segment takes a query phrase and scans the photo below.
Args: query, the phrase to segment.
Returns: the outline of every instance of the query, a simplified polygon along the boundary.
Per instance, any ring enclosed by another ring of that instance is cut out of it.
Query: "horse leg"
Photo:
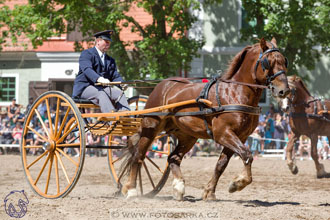
[[[235,153],[239,155],[242,160],[244,164],[244,168],[243,173],[239,175],[230,183],[229,190],[230,193],[237,191],[240,191],[245,187],[252,182],[252,174],[251,167],[253,160],[253,156],[251,152],[248,147],[245,146],[234,132],[228,129],[228,130],[221,134],[220,138],[218,142],[219,143],[225,147],[229,148],[231,150]]]
[[[318,155],[317,148],[318,136],[316,135],[312,135],[311,137],[310,135],[311,143],[311,154],[313,161],[314,161],[317,173],[317,178],[322,178],[327,177],[328,174],[327,173],[324,168],[324,165],[320,163],[319,164],[318,158],[319,160]]]
[[[183,176],[181,172],[180,165],[184,156],[192,147],[196,141],[198,139],[188,136],[181,136],[175,135],[178,139],[178,145],[168,158],[168,162],[174,178],[172,185],[173,187],[174,198],[179,201],[183,201],[183,196],[185,192],[185,189]]]
[[[286,152],[287,157],[287,161],[286,161],[289,168],[293,175],[298,173],[298,167],[296,166],[296,162],[294,158],[294,148],[295,142],[299,139],[300,135],[296,134],[293,132],[291,132],[291,136],[287,145]]]
[[[121,191],[126,197],[128,199],[132,197],[136,197],[138,195],[137,193],[136,186],[137,176],[149,147],[152,143],[158,131],[154,128],[143,128],[141,134],[141,135],[138,133],[132,136],[130,139],[129,145],[128,149],[130,150],[129,157],[126,159],[127,163],[121,166],[126,167],[126,166],[130,167],[129,169],[129,177],[127,182],[123,187]]]
[[[204,188],[203,197],[202,195],[203,200],[214,200],[216,199],[215,192],[218,181],[220,177],[226,168],[232,155],[233,155],[233,151],[229,150],[228,148],[224,148],[218,160],[215,168],[214,173],[211,179],[208,183],[206,187]]]

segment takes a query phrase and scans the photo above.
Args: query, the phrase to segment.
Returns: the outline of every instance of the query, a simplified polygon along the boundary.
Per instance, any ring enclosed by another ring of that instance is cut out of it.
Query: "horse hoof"
[[[121,192],[125,197],[127,195],[128,189],[126,186],[124,186],[121,188]]]
[[[232,193],[237,191],[238,189],[238,187],[236,183],[235,182],[231,182],[229,186],[229,192]]]
[[[317,178],[319,179],[324,178],[330,178],[330,173],[324,173],[322,174],[317,174]]]
[[[296,175],[298,172],[298,168],[291,160],[291,162],[287,164],[289,169],[290,170],[292,174]]]
[[[184,199],[183,198],[183,194],[176,192],[174,192],[174,199],[178,201],[183,201]]]
[[[185,190],[184,181],[181,179],[174,179],[172,186],[173,186],[174,198],[179,201],[183,201],[183,195],[185,194]]]
[[[208,191],[204,191],[204,192],[202,197],[204,201],[215,201],[216,199],[215,193]]]
[[[319,169],[317,169],[317,178],[328,178],[328,177],[330,174],[325,171],[324,166],[325,165],[321,164],[319,165]]]
[[[298,172],[299,171],[297,166],[293,166],[293,168],[291,170],[292,174],[296,175]]]
[[[138,195],[137,191],[134,187],[134,189],[129,189],[127,192],[126,200],[127,199],[136,198]]]

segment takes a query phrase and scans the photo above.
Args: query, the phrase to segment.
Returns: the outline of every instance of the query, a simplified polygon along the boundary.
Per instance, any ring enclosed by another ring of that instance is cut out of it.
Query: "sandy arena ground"
[[[116,187],[111,180],[106,157],[100,157],[86,158],[82,174],[77,184],[73,190],[67,197],[60,199],[44,199],[33,193],[23,173],[20,155],[0,155],[0,196],[1,200],[0,219],[12,219],[6,213],[4,207],[4,198],[13,190],[26,190],[29,201],[26,214],[22,219],[152,219],[169,219],[182,217],[178,219],[260,219],[264,220],[275,219],[287,219],[330,220],[330,179],[316,179],[314,163],[308,160],[298,161],[299,173],[295,176],[291,174],[284,161],[278,158],[259,158],[253,162],[253,182],[243,190],[232,194],[228,192],[228,186],[232,178],[236,176],[243,168],[241,160],[232,159],[223,175],[219,181],[216,194],[217,198],[216,202],[205,202],[201,200],[202,190],[210,178],[217,159],[216,157],[198,157],[185,159],[182,164],[182,169],[186,182],[186,188],[185,201],[181,202],[173,200],[171,187],[172,179],[171,175],[161,192],[153,199],[135,199],[127,201],[122,197],[113,197]],[[330,160],[322,162],[330,173]]]

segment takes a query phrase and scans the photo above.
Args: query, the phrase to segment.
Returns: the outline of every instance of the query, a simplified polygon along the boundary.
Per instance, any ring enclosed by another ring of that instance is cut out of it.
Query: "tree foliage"
[[[120,70],[126,79],[144,78],[148,75],[152,78],[165,78],[171,76],[177,75],[179,70],[189,70],[191,60],[197,55],[197,50],[203,46],[205,41],[187,38],[186,32],[197,19],[189,10],[198,10],[202,7],[200,1],[196,0],[88,0],[29,0],[27,5],[16,5],[13,10],[1,4],[5,1],[0,1],[0,28],[7,25],[8,29],[3,29],[0,38],[0,46],[4,44],[7,37],[9,37],[13,43],[17,43],[17,36],[21,36],[24,33],[30,40],[34,48],[41,44],[51,36],[56,36],[76,30],[82,33],[86,41],[90,40],[91,34],[101,30],[112,29],[115,31],[110,51],[110,55],[114,57]],[[129,16],[128,12],[133,5],[142,8],[152,16],[152,23],[148,25],[144,25],[138,22],[134,16]],[[121,39],[119,34],[123,27],[130,27],[132,33],[136,33],[142,38],[138,41],[128,42]],[[75,42],[76,50],[83,50],[82,42]],[[213,4],[222,0],[207,0],[204,4]],[[133,51],[126,51],[127,45],[134,45]]]
[[[279,47],[283,48],[283,53],[288,57],[289,63],[289,73],[294,74],[299,74],[296,67],[303,66],[310,70],[314,69],[315,62],[319,60],[321,54],[329,54],[330,44],[330,1],[326,0],[290,0],[286,1],[276,0],[242,0],[243,7],[247,13],[246,22],[252,23],[256,24],[241,30],[243,40],[252,40],[257,36],[258,38],[265,37],[270,39],[274,36],[278,40]]]

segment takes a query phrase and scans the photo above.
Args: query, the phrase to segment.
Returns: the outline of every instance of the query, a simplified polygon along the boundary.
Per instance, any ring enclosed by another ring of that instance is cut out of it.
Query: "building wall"
[[[43,81],[47,81],[51,78],[66,79],[74,79],[75,77],[78,73],[79,69],[79,65],[78,60],[79,60],[80,52],[75,53],[71,52],[39,52],[35,54],[41,62],[41,80]]]
[[[202,35],[205,40],[205,44],[201,50],[199,51],[200,57],[195,59],[192,63],[192,69],[189,75],[192,76],[196,76],[200,75],[209,76],[217,75],[226,71],[228,64],[232,57],[248,44],[239,40],[240,36],[239,31],[241,27],[241,6],[240,1],[223,1],[222,5],[214,5],[206,7],[198,14],[199,20],[193,28],[202,30],[197,34],[195,30],[190,31],[190,36],[195,37],[198,35]]]
[[[312,71],[309,71],[305,68],[301,68],[298,70],[300,75],[304,76],[308,76],[310,80],[309,82],[305,83],[310,90],[313,96],[322,97],[329,99],[330,99],[330,57],[328,56],[322,56],[320,60],[321,61],[316,64],[316,68]]]
[[[40,61],[29,61],[26,66],[24,64],[23,66],[18,62],[12,61],[8,62],[0,61],[0,65],[2,68],[0,70],[0,77],[5,76],[15,76],[18,81],[17,85],[16,86],[16,95],[17,103],[26,106],[28,102],[29,90],[29,82],[32,81],[40,81],[41,79],[40,75],[41,77]],[[5,103],[1,103],[1,105],[8,105],[12,102],[7,102]],[[2,67],[6,66],[6,68]]]
[[[204,49],[208,50],[217,47],[239,47],[243,45],[239,39],[239,31],[241,24],[240,18],[241,8],[240,1],[223,1],[222,4],[209,6],[204,8],[204,30],[206,42]]]

